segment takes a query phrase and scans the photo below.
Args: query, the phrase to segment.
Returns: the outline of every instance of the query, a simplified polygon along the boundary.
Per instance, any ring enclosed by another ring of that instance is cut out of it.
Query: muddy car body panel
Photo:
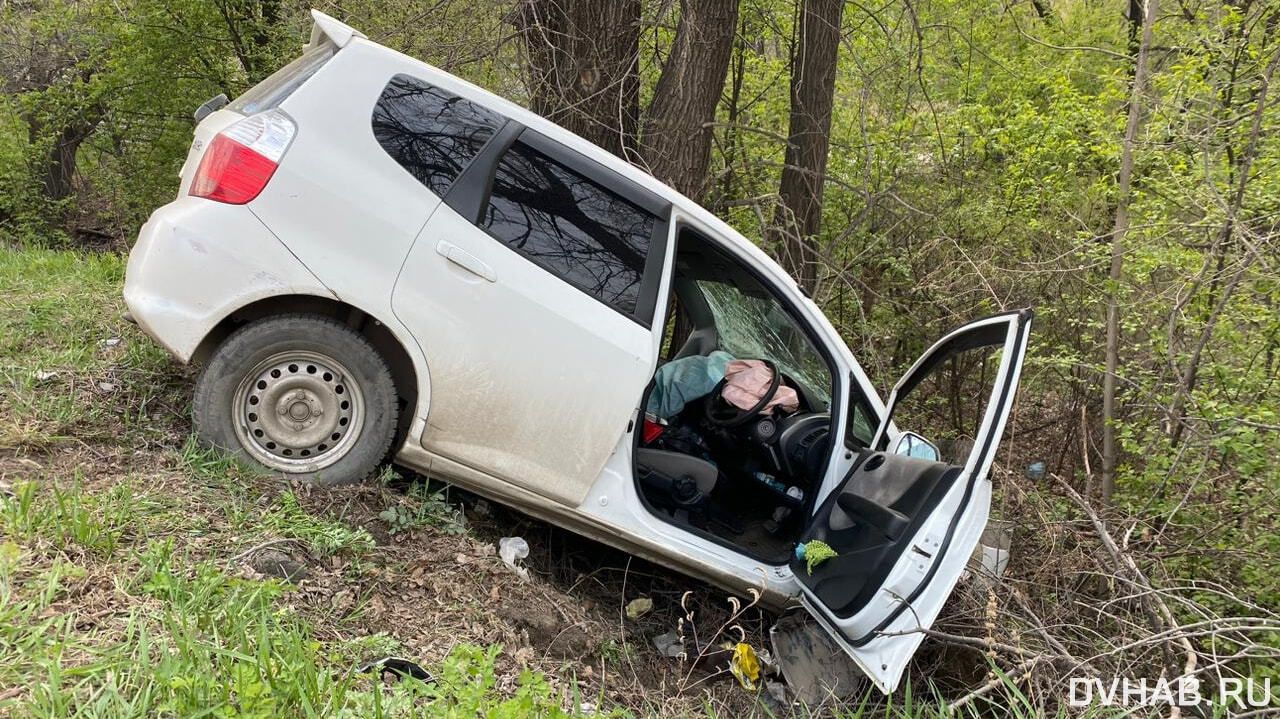
[[[238,207],[215,205],[197,198],[181,197],[152,216],[142,228],[129,258],[125,299],[131,313],[140,326],[184,363],[192,358],[203,340],[226,316],[259,300],[284,295],[308,295],[333,298],[331,291],[275,237],[254,215]]]
[[[301,57],[198,124],[176,201],[155,211],[131,253],[124,297],[140,325],[182,361],[207,361],[196,388],[196,425],[202,439],[293,477],[322,484],[359,480],[374,469],[388,445],[400,463],[612,545],[739,592],[755,591],[777,608],[803,603],[883,690],[890,692],[951,588],[986,520],[989,464],[1017,385],[1030,313],[1000,316],[959,329],[942,342],[1004,332],[999,386],[983,421],[981,453],[955,465],[916,456],[937,448],[914,434],[910,449],[879,396],[831,322],[768,255],[715,216],[647,174],[542,117],[429,65],[383,47],[315,10],[312,38]],[[815,586],[794,561],[797,544],[844,521],[829,538],[848,566],[867,538],[849,526],[877,529],[877,520],[892,530],[873,563]],[[874,464],[893,468],[904,497],[930,496],[904,511],[857,495],[859,472]],[[731,373],[749,371],[766,378],[755,407],[727,400]],[[831,509],[843,500],[868,514],[860,522]],[[936,551],[906,551],[937,536]],[[929,353],[912,372],[929,370]]]

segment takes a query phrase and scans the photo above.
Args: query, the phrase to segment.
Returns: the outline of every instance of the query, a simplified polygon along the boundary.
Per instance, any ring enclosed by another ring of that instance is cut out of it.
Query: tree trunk
[[[735,35],[729,63],[728,84],[725,112],[726,116],[726,126],[721,140],[722,152],[725,170],[719,174],[718,182],[708,206],[713,212],[722,211],[733,197],[735,174],[734,169],[743,162],[741,155],[742,144],[739,139],[739,123],[742,110],[742,93],[745,76],[747,19],[739,12],[739,28]]]
[[[799,36],[792,58],[790,89],[791,102],[788,141],[779,189],[781,205],[774,220],[782,235],[784,265],[805,291],[813,292],[817,284],[818,253],[815,237],[820,229],[824,181],[829,150],[835,78],[844,0],[804,0],[800,13]]]
[[[1128,0],[1126,16],[1128,21],[1127,34],[1127,46],[1130,56],[1137,57],[1140,53],[1142,32],[1145,22],[1145,13],[1143,0]],[[1136,73],[1136,63],[1129,71]]]
[[[1046,0],[1031,0],[1031,4],[1037,16],[1046,24],[1054,24],[1055,18],[1052,9]]]
[[[514,17],[528,54],[531,88],[531,104],[534,111],[613,153],[628,159],[634,158],[639,111],[638,55],[641,0],[522,0]]]
[[[73,183],[77,167],[77,151],[86,134],[82,127],[64,127],[53,140],[53,145],[49,151],[45,165],[44,182],[47,198],[56,201],[64,200],[72,194]]]
[[[1106,320],[1105,372],[1103,380],[1103,437],[1101,491],[1103,505],[1109,505],[1115,489],[1115,475],[1118,455],[1115,438],[1116,404],[1116,380],[1120,340],[1120,314],[1118,292],[1123,273],[1123,261],[1125,240],[1129,227],[1129,208],[1134,147],[1142,119],[1141,108],[1147,77],[1147,64],[1158,0],[1146,0],[1142,24],[1142,33],[1135,60],[1134,79],[1129,102],[1127,123],[1122,145],[1121,164],[1118,181],[1118,196],[1113,227]]]
[[[42,143],[48,143],[47,148],[32,158],[34,175],[40,179],[46,198],[55,202],[63,201],[72,195],[74,188],[74,180],[77,170],[77,157],[79,148],[96,127],[102,116],[102,108],[95,106],[85,110],[82,116],[73,116],[62,125],[52,128],[36,119],[34,115],[26,116],[29,142],[34,147]]]
[[[681,4],[681,15],[671,53],[662,70],[643,123],[640,152],[651,174],[696,201],[701,201],[709,189],[707,171],[713,136],[712,126],[725,81],[737,26],[738,0],[684,0]]]

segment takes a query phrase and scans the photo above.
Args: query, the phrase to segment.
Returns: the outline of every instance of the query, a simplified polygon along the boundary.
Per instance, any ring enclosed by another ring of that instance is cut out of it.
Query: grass
[[[450,534],[460,534],[466,532],[465,517],[447,501],[446,490],[442,488],[432,489],[426,482],[416,481],[411,483],[399,499],[378,514],[379,519],[386,523],[389,533],[394,534],[429,527]],[[381,478],[382,482],[395,482],[401,479],[393,469],[388,468]]]
[[[182,519],[184,502],[171,494],[153,495],[128,479],[96,494],[75,477],[63,486],[21,482],[0,510],[0,682],[0,714],[36,717],[212,716],[220,717],[449,715],[468,716],[507,712],[514,706],[548,716],[558,715],[561,705],[541,676],[531,673],[521,678],[512,697],[496,692],[495,650],[460,644],[445,660],[434,685],[406,682],[387,687],[349,670],[374,650],[385,653],[403,650],[398,642],[385,636],[321,639],[312,622],[288,606],[293,587],[276,580],[244,576],[178,542],[198,537],[208,527],[202,517]],[[298,537],[326,556],[357,555],[373,548],[367,532],[307,514],[293,498],[264,513],[263,536]]]
[[[598,706],[597,716],[774,716],[730,681],[700,682],[694,692],[678,693],[676,679],[688,671],[650,651],[647,637],[669,630],[657,610],[638,624],[620,624],[618,606],[592,606],[573,587],[592,585],[583,574],[568,591],[545,581],[522,582],[496,558],[491,537],[478,536],[442,490],[389,473],[366,486],[325,491],[287,485],[199,447],[189,436],[190,376],[121,317],[122,257],[0,248],[0,717],[371,717],[394,716],[479,717],[572,716]],[[886,704],[877,696],[826,711],[831,717],[943,717],[940,699],[899,694]],[[416,658],[434,675],[434,682],[387,682],[352,671],[354,666],[389,654]],[[306,567],[307,578],[295,585],[257,571],[250,560],[266,549],[283,551]],[[1031,716],[1010,693],[1001,713]],[[555,653],[556,641],[577,633],[571,652]],[[626,598],[602,584],[606,604]],[[513,532],[510,521],[492,533]]]
[[[5,666],[4,685],[29,687],[14,714],[39,717],[213,716],[220,717],[449,715],[468,716],[508,711],[513,707],[551,716],[560,711],[544,681],[535,675],[525,677],[511,698],[494,693],[494,651],[460,646],[442,666],[437,683],[404,682],[386,690],[368,678],[341,669],[357,659],[359,644],[319,643],[306,622],[277,606],[288,589],[279,584],[230,576],[209,562],[188,566],[175,558],[172,542],[156,542],[140,551],[138,572],[119,589],[132,607],[98,630],[84,631],[85,616],[51,611],[82,577],[74,568],[58,562],[37,575],[21,573],[16,566],[29,559],[12,544],[4,544],[3,575],[7,588],[0,597],[0,666]]]
[[[173,410],[173,386],[182,376],[154,343],[125,340],[119,295],[124,270],[122,258],[112,255],[78,255],[64,252],[1,250],[0,255],[0,287],[5,288],[0,314],[0,380],[3,384],[5,409],[0,426],[0,449],[48,449],[75,443],[118,440],[109,432],[123,426],[134,440],[153,441],[170,436],[171,424],[151,421]],[[113,394],[114,403],[97,402],[92,399]]]
[[[291,541],[303,557],[350,563],[373,552],[376,543],[368,530],[308,510],[295,491],[284,491],[224,456],[202,450],[188,438],[186,374],[121,318],[122,257],[35,250],[0,250],[0,487],[6,494],[0,501],[0,716],[31,717],[525,716],[563,714],[564,702],[542,675],[530,671],[499,688],[498,647],[459,643],[434,667],[435,683],[408,681],[388,685],[350,668],[377,655],[407,653],[403,643],[386,633],[338,635],[295,605],[298,588],[230,562],[234,550],[264,542]],[[450,516],[438,496],[410,493],[401,532]]]

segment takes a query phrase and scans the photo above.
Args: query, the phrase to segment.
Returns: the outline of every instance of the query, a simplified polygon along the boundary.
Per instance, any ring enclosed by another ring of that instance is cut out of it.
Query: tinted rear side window
[[[634,315],[656,217],[626,199],[529,146],[517,140],[497,164],[489,202],[481,224],[491,234],[546,269],[627,315]]]
[[[229,109],[248,115],[275,108],[319,70],[335,54],[333,45],[325,43],[309,50],[244,93],[229,105]]]
[[[443,196],[452,182],[505,122],[503,117],[489,110],[418,79],[405,75],[397,75],[388,83],[375,107],[372,119],[373,132],[381,147],[398,163],[434,193]]]

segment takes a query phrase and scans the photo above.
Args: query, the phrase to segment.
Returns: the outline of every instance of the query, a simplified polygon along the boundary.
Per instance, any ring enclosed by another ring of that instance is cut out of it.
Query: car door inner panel
[[[847,618],[865,606],[876,594],[899,557],[908,551],[927,552],[911,545],[916,532],[962,474],[962,467],[901,455],[865,451],[837,489],[827,498],[802,536],[802,544],[817,539],[835,550],[836,556],[814,567],[811,574],[805,561],[797,556],[791,563],[793,572],[836,616]]]

